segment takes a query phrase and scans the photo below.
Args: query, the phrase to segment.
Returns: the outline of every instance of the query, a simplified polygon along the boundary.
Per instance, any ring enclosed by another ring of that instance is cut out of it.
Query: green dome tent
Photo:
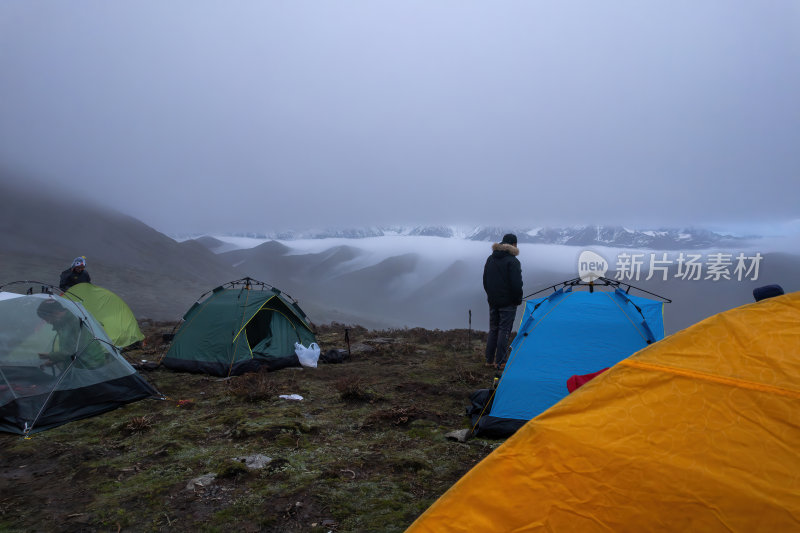
[[[79,283],[69,288],[62,296],[70,300],[80,302],[104,328],[114,345],[121,348],[128,346],[144,339],[143,335],[133,313],[126,303],[114,293],[102,287],[89,283]]]
[[[101,326],[81,304],[51,293],[0,298],[0,430],[25,435],[111,410],[128,403],[159,394],[131,366],[114,346]]]
[[[221,376],[237,375],[262,368],[274,370],[290,366],[299,366],[294,346],[297,341],[306,346],[316,341],[305,314],[293,299],[279,290],[264,283],[245,277],[216,288],[202,296],[186,313],[169,349],[160,362],[165,366],[174,370],[205,373]]]

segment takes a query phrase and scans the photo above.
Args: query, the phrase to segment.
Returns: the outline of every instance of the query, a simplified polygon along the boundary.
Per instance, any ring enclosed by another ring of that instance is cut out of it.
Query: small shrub
[[[131,418],[124,427],[125,431],[131,434],[139,433],[143,433],[152,429],[153,422],[150,417],[146,416],[140,416]]]
[[[401,355],[409,355],[415,353],[419,347],[415,344],[411,343],[403,343],[394,349],[394,353],[397,353]]]
[[[460,364],[454,366],[453,376],[450,381],[454,383],[475,386],[487,381],[485,373],[477,372],[473,369],[468,368]]]
[[[279,389],[277,384],[267,372],[260,372],[242,375],[231,382],[230,390],[233,395],[246,401],[254,403],[269,399],[274,399],[279,393]]]
[[[389,409],[377,411],[370,414],[366,419],[364,425],[371,426],[381,422],[390,424],[396,426],[403,426],[420,416],[421,412],[415,407],[394,407]]]
[[[370,401],[374,399],[374,395],[369,391],[364,381],[359,376],[347,376],[336,381],[335,386],[342,400],[366,401]]]
[[[217,470],[217,478],[223,479],[224,478],[232,478],[249,473],[249,470],[243,461],[231,460],[224,461]]]

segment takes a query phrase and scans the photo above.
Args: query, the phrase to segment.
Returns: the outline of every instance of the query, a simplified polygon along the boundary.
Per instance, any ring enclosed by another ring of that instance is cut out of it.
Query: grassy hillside
[[[467,331],[396,330],[373,332],[351,328],[352,356],[347,362],[310,369],[291,369],[224,379],[173,372],[163,369],[141,372],[168,400],[145,400],[105,414],[34,435],[29,441],[14,435],[0,434],[0,531],[241,531],[310,532],[401,531],[461,476],[500,443],[477,438],[464,444],[445,439],[446,432],[468,426],[463,415],[470,391],[490,384],[493,373],[482,366],[482,340],[473,333],[470,347]],[[171,330],[172,324],[143,324],[148,347],[127,352],[130,361],[153,360],[162,351],[161,334]],[[322,350],[346,347],[342,326],[320,327],[318,338]],[[262,469],[250,469],[240,458],[263,455],[270,459]],[[300,394],[302,401],[280,400],[281,394]]]

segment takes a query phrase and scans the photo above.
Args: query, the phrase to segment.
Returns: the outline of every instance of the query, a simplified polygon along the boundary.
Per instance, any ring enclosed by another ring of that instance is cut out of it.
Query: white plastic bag
[[[316,368],[320,354],[320,347],[315,343],[311,343],[308,348],[305,347],[300,343],[295,342],[295,351],[301,365],[307,367],[312,367]]]
[[[296,394],[291,394],[287,395],[279,395],[279,398],[289,400],[299,401],[303,400],[303,396]]]

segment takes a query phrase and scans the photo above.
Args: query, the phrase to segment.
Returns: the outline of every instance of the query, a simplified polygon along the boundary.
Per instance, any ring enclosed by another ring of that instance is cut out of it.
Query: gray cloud
[[[792,0],[757,5],[743,1],[646,3],[626,2],[369,2],[197,2],[187,1],[114,4],[96,1],[66,4],[53,1],[2,4],[0,14],[0,164],[107,203],[164,231],[252,230],[394,223],[535,223],[718,224],[799,218],[800,184],[800,7]]]

